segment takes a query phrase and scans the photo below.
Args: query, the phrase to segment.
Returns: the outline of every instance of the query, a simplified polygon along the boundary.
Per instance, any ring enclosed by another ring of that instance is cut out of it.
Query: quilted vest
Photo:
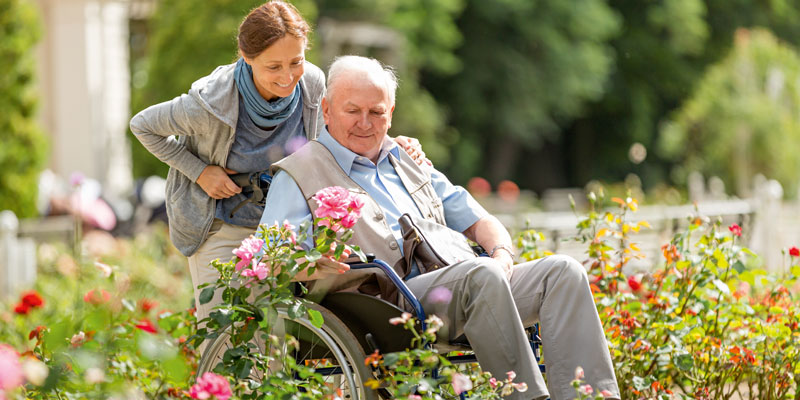
[[[331,186],[339,186],[362,195],[365,200],[361,218],[353,227],[354,234],[349,243],[359,245],[365,253],[371,253],[391,266],[401,277],[405,277],[411,268],[403,261],[402,253],[385,218],[385,214],[375,200],[370,197],[364,189],[351,179],[339,165],[332,154],[324,145],[315,140],[308,143],[291,155],[272,165],[271,169],[274,176],[279,170],[283,170],[291,176],[297,184],[306,200],[312,214],[319,207],[313,197],[318,190]],[[424,217],[446,225],[442,202],[432,186],[430,171],[419,166],[403,151],[399,151],[399,159],[390,153],[388,157],[403,184]],[[323,294],[336,291],[355,291],[378,296],[392,303],[399,304],[397,290],[383,273],[372,270],[352,270],[339,277],[313,282],[309,291]]]

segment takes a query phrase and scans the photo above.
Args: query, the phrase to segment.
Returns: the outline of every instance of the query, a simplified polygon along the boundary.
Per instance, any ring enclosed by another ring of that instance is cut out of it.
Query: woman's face
[[[304,58],[305,40],[286,35],[267,48],[254,58],[243,57],[253,70],[253,78],[256,88],[263,98],[269,101],[279,97],[287,97],[293,92],[304,71]]]

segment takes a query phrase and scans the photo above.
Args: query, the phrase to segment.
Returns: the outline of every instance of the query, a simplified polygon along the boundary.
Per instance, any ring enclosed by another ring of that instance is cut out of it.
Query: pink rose
[[[265,242],[261,239],[259,239],[251,235],[251,236],[243,240],[239,248],[232,251],[241,260],[236,265],[236,270],[239,271],[243,268],[251,263],[253,258],[262,248]]]
[[[734,223],[735,224],[730,225],[728,229],[733,235],[738,236],[740,237],[742,234],[742,229],[739,225]]]
[[[319,206],[315,213],[317,218],[322,218],[341,219],[348,215],[348,210],[351,200],[349,191],[341,187],[335,186],[322,189],[315,194],[314,198]]]
[[[197,379],[197,383],[190,388],[190,397],[194,399],[209,399],[213,396],[217,400],[227,400],[233,395],[228,380],[221,376],[211,372],[207,372]]]
[[[264,279],[269,275],[269,271],[265,263],[259,263],[251,268],[253,269],[248,269],[244,270],[241,274],[242,276],[251,277],[256,277],[260,280]]]
[[[18,353],[11,347],[4,344],[0,344],[0,372],[0,392],[13,389],[23,384],[23,375]]]
[[[349,229],[353,227],[357,221],[359,217],[353,213],[351,213],[342,219],[341,224],[343,227]]]
[[[464,375],[459,373],[455,373],[452,377],[452,384],[455,394],[460,394],[467,391],[471,390],[473,386],[470,378]]]

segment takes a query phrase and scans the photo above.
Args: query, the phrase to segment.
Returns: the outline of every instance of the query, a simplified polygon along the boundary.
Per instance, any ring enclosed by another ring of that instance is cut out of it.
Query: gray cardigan
[[[207,165],[225,166],[235,136],[239,107],[239,97],[233,74],[235,64],[217,67],[211,74],[194,82],[188,92],[169,101],[151,106],[135,115],[130,122],[131,131],[149,152],[170,166],[166,187],[166,207],[169,220],[170,238],[177,249],[187,256],[192,255],[204,242],[213,221],[216,200],[208,196],[196,182],[198,178]],[[306,62],[300,84],[303,90],[303,123],[308,140],[315,139],[324,125],[320,105],[325,89],[324,73],[311,63]]]

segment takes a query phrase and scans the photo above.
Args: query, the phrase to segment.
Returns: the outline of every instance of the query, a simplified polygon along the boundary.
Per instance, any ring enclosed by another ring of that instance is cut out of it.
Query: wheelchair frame
[[[359,375],[360,384],[356,385],[352,376],[345,377],[348,387],[363,391],[364,398],[375,398],[377,394],[366,389],[359,389],[368,376],[360,376],[366,374],[362,370],[363,362],[357,362],[354,357],[353,342],[348,338],[355,338],[363,356],[379,348],[374,341],[372,329],[347,324],[355,319],[351,317],[336,313],[336,309],[343,310],[347,309],[347,304],[328,304],[333,307],[326,307],[324,299],[319,305],[321,309],[331,313],[334,318],[326,318],[323,327],[329,323],[339,326],[344,326],[348,332],[344,333],[329,332],[323,333],[319,337],[330,335],[327,339],[323,338],[327,345],[332,344],[340,347],[330,351],[337,354],[336,360],[344,360],[342,367],[324,367],[316,370],[324,376],[342,375],[349,370]],[[402,297],[409,303],[421,325],[424,331],[427,327],[425,321],[427,317],[422,305],[393,268],[383,261],[378,259],[373,259],[366,262],[357,262],[349,263],[352,270],[378,268],[386,275],[397,288]],[[227,336],[222,334],[209,344],[198,365],[197,376],[212,370],[226,349]],[[541,339],[538,332],[538,324],[534,324],[530,332],[529,341],[541,372],[545,374],[546,368],[540,361]],[[477,363],[477,357],[473,354],[446,356],[449,361],[455,364]],[[387,320],[374,322],[373,326],[379,326],[399,332],[400,328],[389,325]],[[384,307],[392,307],[395,313],[402,312],[399,308],[374,297],[377,303],[385,303]],[[285,315],[281,318],[303,325],[302,321],[293,321]],[[354,329],[366,334],[361,339]],[[469,351],[468,344],[464,344],[464,351]],[[348,357],[339,357],[346,350]],[[353,293],[352,295],[372,297],[366,295]],[[437,372],[433,370],[432,375],[436,377]],[[359,398],[362,396],[356,395],[351,398]],[[344,343],[345,350],[339,343]],[[327,297],[335,297],[335,293]],[[346,365],[349,363],[358,365]],[[382,351],[386,353],[392,351]]]

